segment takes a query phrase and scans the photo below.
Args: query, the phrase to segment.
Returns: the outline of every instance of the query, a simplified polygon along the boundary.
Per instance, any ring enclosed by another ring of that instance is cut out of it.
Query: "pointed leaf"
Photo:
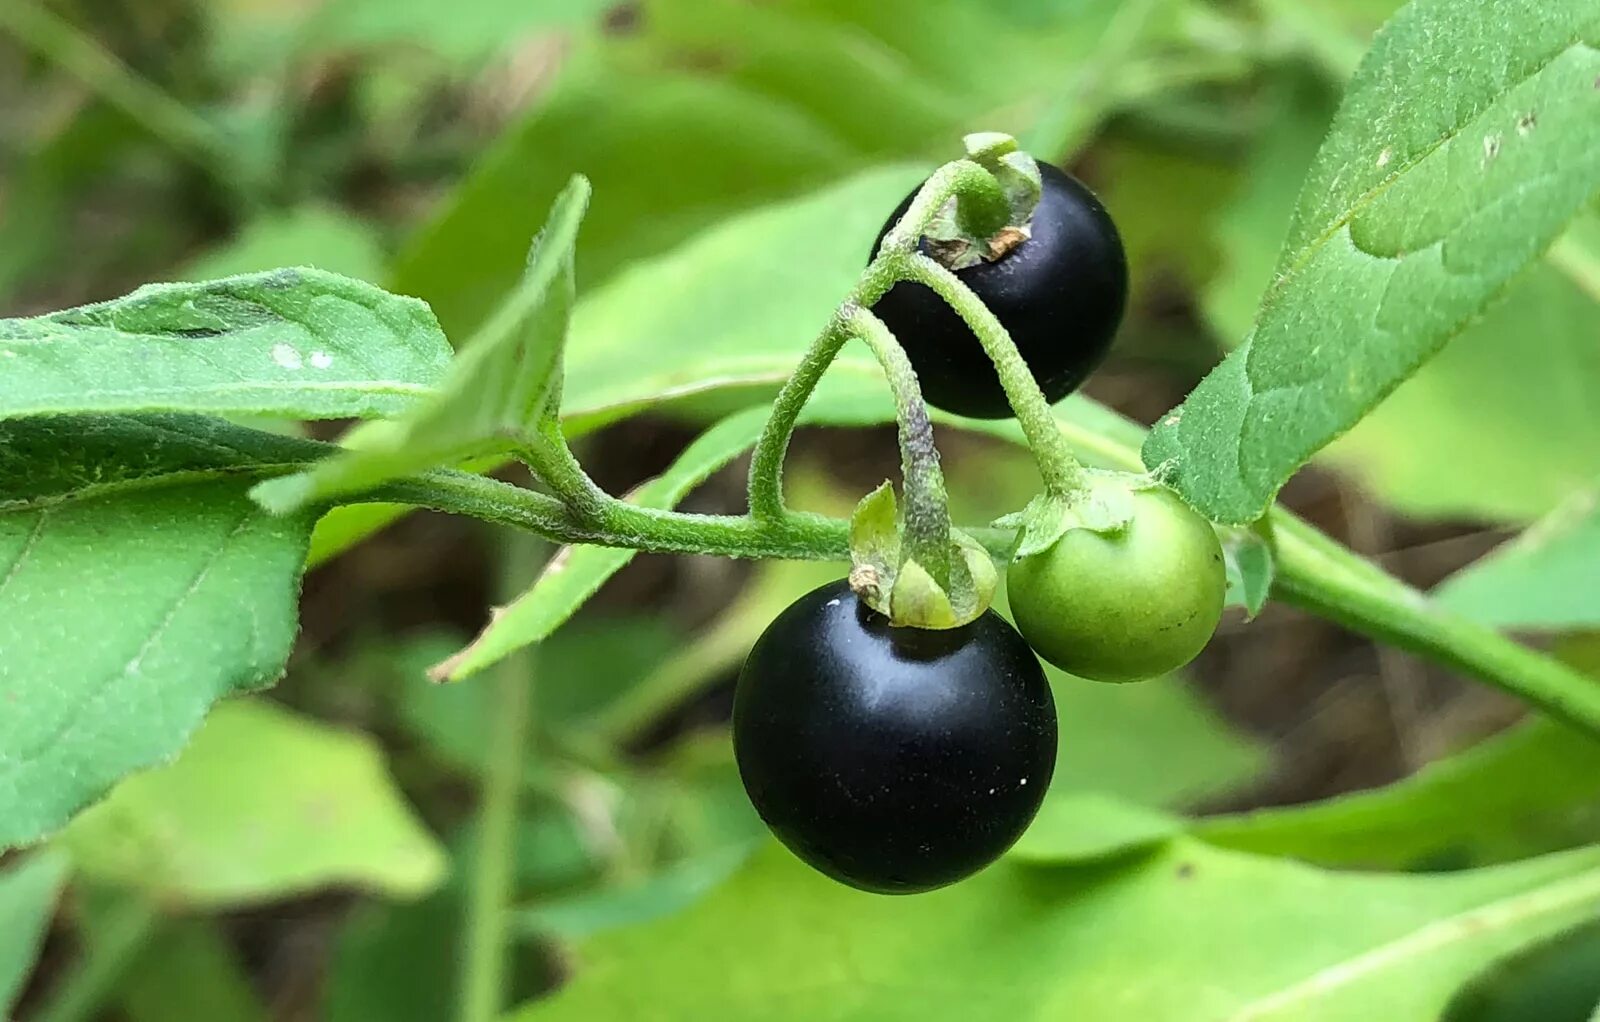
[[[126,774],[173,757],[215,699],[268,685],[279,677],[295,636],[298,581],[314,516],[272,518],[250,503],[244,492],[260,474],[304,462],[326,446],[247,430],[216,420],[177,416],[34,419],[0,423],[0,650],[0,827],[0,848],[37,841]]]
[[[1589,0],[1413,0],[1382,31],[1353,82],[1309,177],[1252,336],[1152,431],[1143,453],[1147,467],[1162,467],[1187,500],[1216,521],[1238,524],[1259,518],[1283,483],[1317,450],[1348,428],[1463,328],[1600,193],[1600,15]]]
[[[444,377],[451,351],[428,306],[359,281],[315,269],[299,268],[243,275],[202,283],[153,284],[118,299],[28,319],[0,320],[0,418],[68,413],[169,411],[267,415],[310,419],[396,415],[418,404]]]
[[[575,176],[553,205],[545,228],[532,246],[524,279],[478,336],[465,346],[433,397],[398,421],[367,433],[359,446],[305,472],[263,484],[252,494],[263,506],[282,514],[323,498],[368,487],[395,476],[497,452],[509,452],[531,435],[560,386],[561,359],[574,292],[573,248],[590,193],[587,180]]]
[[[1600,904],[1600,850],[1591,849],[1488,870],[1440,876],[1338,874],[1220,851],[1181,838],[1149,856],[1086,868],[1042,868],[1005,861],[960,884],[918,897],[888,898],[856,892],[816,874],[772,843],[723,886],[685,912],[647,925],[602,934],[581,946],[576,977],[558,993],[512,1016],[542,1022],[650,1017],[664,1022],[707,1018],[820,1019],[1135,1019],[1152,1022],[1433,1022],[1456,989],[1490,961],[1592,916]]]
[[[1445,581],[1434,594],[1442,606],[1483,623],[1504,628],[1558,631],[1600,627],[1600,504],[1600,490],[1588,490],[1575,495],[1523,534]]]
[[[437,885],[445,870],[444,854],[399,795],[371,738],[339,731],[263,701],[236,701],[219,705],[175,764],[123,781],[106,801],[81,814],[57,839],[80,872],[102,883],[134,888],[161,902],[215,907],[251,903],[336,885],[354,884],[401,897],[415,897]]]
[[[65,857],[53,852],[43,852],[0,872],[0,1017],[8,1017],[32,969],[52,917],[57,896],[67,874]]]
[[[439,681],[456,681],[470,676],[519,649],[542,640],[572,616],[604,582],[631,561],[636,551],[603,547],[579,546],[564,548],[551,560],[533,586],[511,603],[494,611],[489,623],[469,645],[434,668],[433,675]],[[642,507],[674,508],[688,493],[751,446],[759,437],[768,413],[763,407],[729,416],[694,441],[665,472],[639,487],[630,499]]]

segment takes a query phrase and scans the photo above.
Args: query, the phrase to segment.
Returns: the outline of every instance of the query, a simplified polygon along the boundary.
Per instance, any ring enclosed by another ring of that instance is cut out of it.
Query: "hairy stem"
[[[1272,593],[1285,602],[1477,678],[1507,692],[1557,718],[1600,737],[1600,682],[1490,629],[1441,610],[1430,599],[1292,517],[1278,513],[1277,572]]]
[[[359,499],[363,501],[401,503],[470,516],[532,532],[559,544],[584,543],[658,553],[689,553],[754,559],[849,560],[849,521],[815,514],[785,511],[777,519],[763,520],[747,516],[702,515],[640,507],[609,497],[598,523],[582,521],[553,497],[501,482],[454,470],[436,470],[380,486]],[[1015,535],[1007,529],[973,527],[964,529],[998,557],[1008,551]]]
[[[868,311],[857,307],[847,310],[846,318],[853,331],[870,347],[885,372],[895,399],[902,464],[905,525],[904,539],[909,555],[942,587],[948,588],[950,579],[951,526],[946,489],[932,427],[914,369],[899,343],[881,320]]]
[[[1057,496],[1072,497],[1085,487],[1084,470],[1071,451],[1038,384],[1007,330],[969,287],[953,272],[922,253],[912,253],[900,264],[907,278],[931,288],[961,316],[995,365],[999,379],[1037,461],[1047,492]]]
[[[1008,225],[1011,217],[1010,203],[999,183],[989,171],[974,161],[964,159],[945,164],[922,185],[899,221],[884,237],[880,251],[904,253],[912,251],[932,220],[953,197],[957,199],[956,210],[957,222],[964,234],[977,239],[987,239]]]
[[[803,407],[851,334],[845,320],[849,308],[869,308],[904,276],[904,254],[912,250],[932,219],[952,197],[957,197],[957,212],[963,227],[976,237],[987,237],[1007,225],[1011,209],[1002,187],[990,172],[971,160],[960,160],[941,167],[918,190],[906,212],[886,236],[878,254],[780,390],[767,423],[753,453],[749,478],[750,515],[759,520],[773,521],[783,516],[782,469],[791,437]]]

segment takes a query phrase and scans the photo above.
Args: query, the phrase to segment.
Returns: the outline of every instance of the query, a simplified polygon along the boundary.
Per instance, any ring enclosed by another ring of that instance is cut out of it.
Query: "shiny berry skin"
[[[741,778],[759,814],[788,848],[817,870],[853,887],[880,893],[916,893],[953,883],[990,864],[1018,838],[1036,814],[1052,776],[1057,751],[1057,722],[1051,692],[1037,657],[1012,627],[992,611],[963,628],[944,631],[896,628],[861,602],[841,580],[802,596],[771,623],[750,653],[737,685],[733,716],[734,746]]]
[[[1047,551],[1015,561],[1007,571],[1007,592],[1012,613],[1023,636],[1043,659],[1074,675],[1093,680],[1119,682],[1139,680],[1171,672],[1191,661],[1206,645],[1217,627],[1224,605],[1226,574],[1222,549],[1211,524],[1168,489],[1158,487],[1133,493],[1133,518],[1122,532],[1105,536],[1085,529],[1070,530]]]
[[[1005,326],[1049,401],[1054,402],[1073,392],[1106,357],[1124,313],[1128,290],[1128,269],[1120,236],[1108,213],[1086,186],[1061,170],[1039,162],[1044,190],[1031,220],[1031,236],[994,262],[983,262],[955,271]],[[910,357],[928,404],[952,413],[979,418],[1007,418],[1013,414],[991,361],[962,319],[925,285],[900,281],[872,307],[894,333]],[[886,222],[873,251],[910,205],[910,195]],[[921,250],[930,252],[925,238]]]

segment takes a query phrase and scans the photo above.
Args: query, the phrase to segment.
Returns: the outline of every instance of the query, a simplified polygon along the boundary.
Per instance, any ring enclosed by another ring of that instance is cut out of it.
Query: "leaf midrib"
[[[1361,194],[1325,229],[1301,247],[1287,266],[1274,276],[1263,298],[1256,322],[1258,326],[1266,312],[1289,284],[1296,280],[1316,254],[1355,219],[1402,178],[1445,146],[1455,141],[1468,125],[1502,97],[1542,74],[1557,61],[1573,50],[1592,49],[1583,39],[1575,39],[1524,75],[1507,84],[1492,95],[1488,102],[1479,107],[1408,161],[1400,165],[1388,176]],[[1362,251],[1373,258],[1393,260],[1399,258]]]
[[[1328,965],[1293,985],[1268,994],[1242,1006],[1228,1017],[1228,1022],[1255,1022],[1294,1006],[1307,1003],[1370,976],[1465,941],[1476,939],[1540,917],[1571,909],[1590,901],[1600,903],[1600,869],[1592,868],[1579,875],[1506,897],[1432,922],[1401,937],[1360,954]]]
[[[0,515],[47,509],[60,505],[132,492],[170,488],[176,486],[254,477],[265,477],[301,470],[313,460],[277,462],[259,462],[245,465],[179,470],[149,476],[103,483],[94,483],[63,492],[10,501],[0,500]]]

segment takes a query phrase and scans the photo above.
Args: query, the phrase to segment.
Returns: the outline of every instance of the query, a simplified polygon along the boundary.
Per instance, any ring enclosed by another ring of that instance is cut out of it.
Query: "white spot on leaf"
[[[291,370],[301,370],[303,364],[299,352],[293,347],[284,343],[280,343],[273,346],[270,353],[272,360],[280,367]]]
[[[1380,168],[1387,166],[1391,159],[1393,154],[1391,148],[1385,147],[1379,154],[1375,165]]]
[[[1483,144],[1485,161],[1490,161],[1497,157],[1500,151],[1501,143],[1501,139],[1499,135],[1489,135],[1484,137]]]
[[[309,357],[309,362],[312,367],[319,370],[324,370],[331,367],[333,360],[331,355],[325,351],[319,350],[314,350]]]

